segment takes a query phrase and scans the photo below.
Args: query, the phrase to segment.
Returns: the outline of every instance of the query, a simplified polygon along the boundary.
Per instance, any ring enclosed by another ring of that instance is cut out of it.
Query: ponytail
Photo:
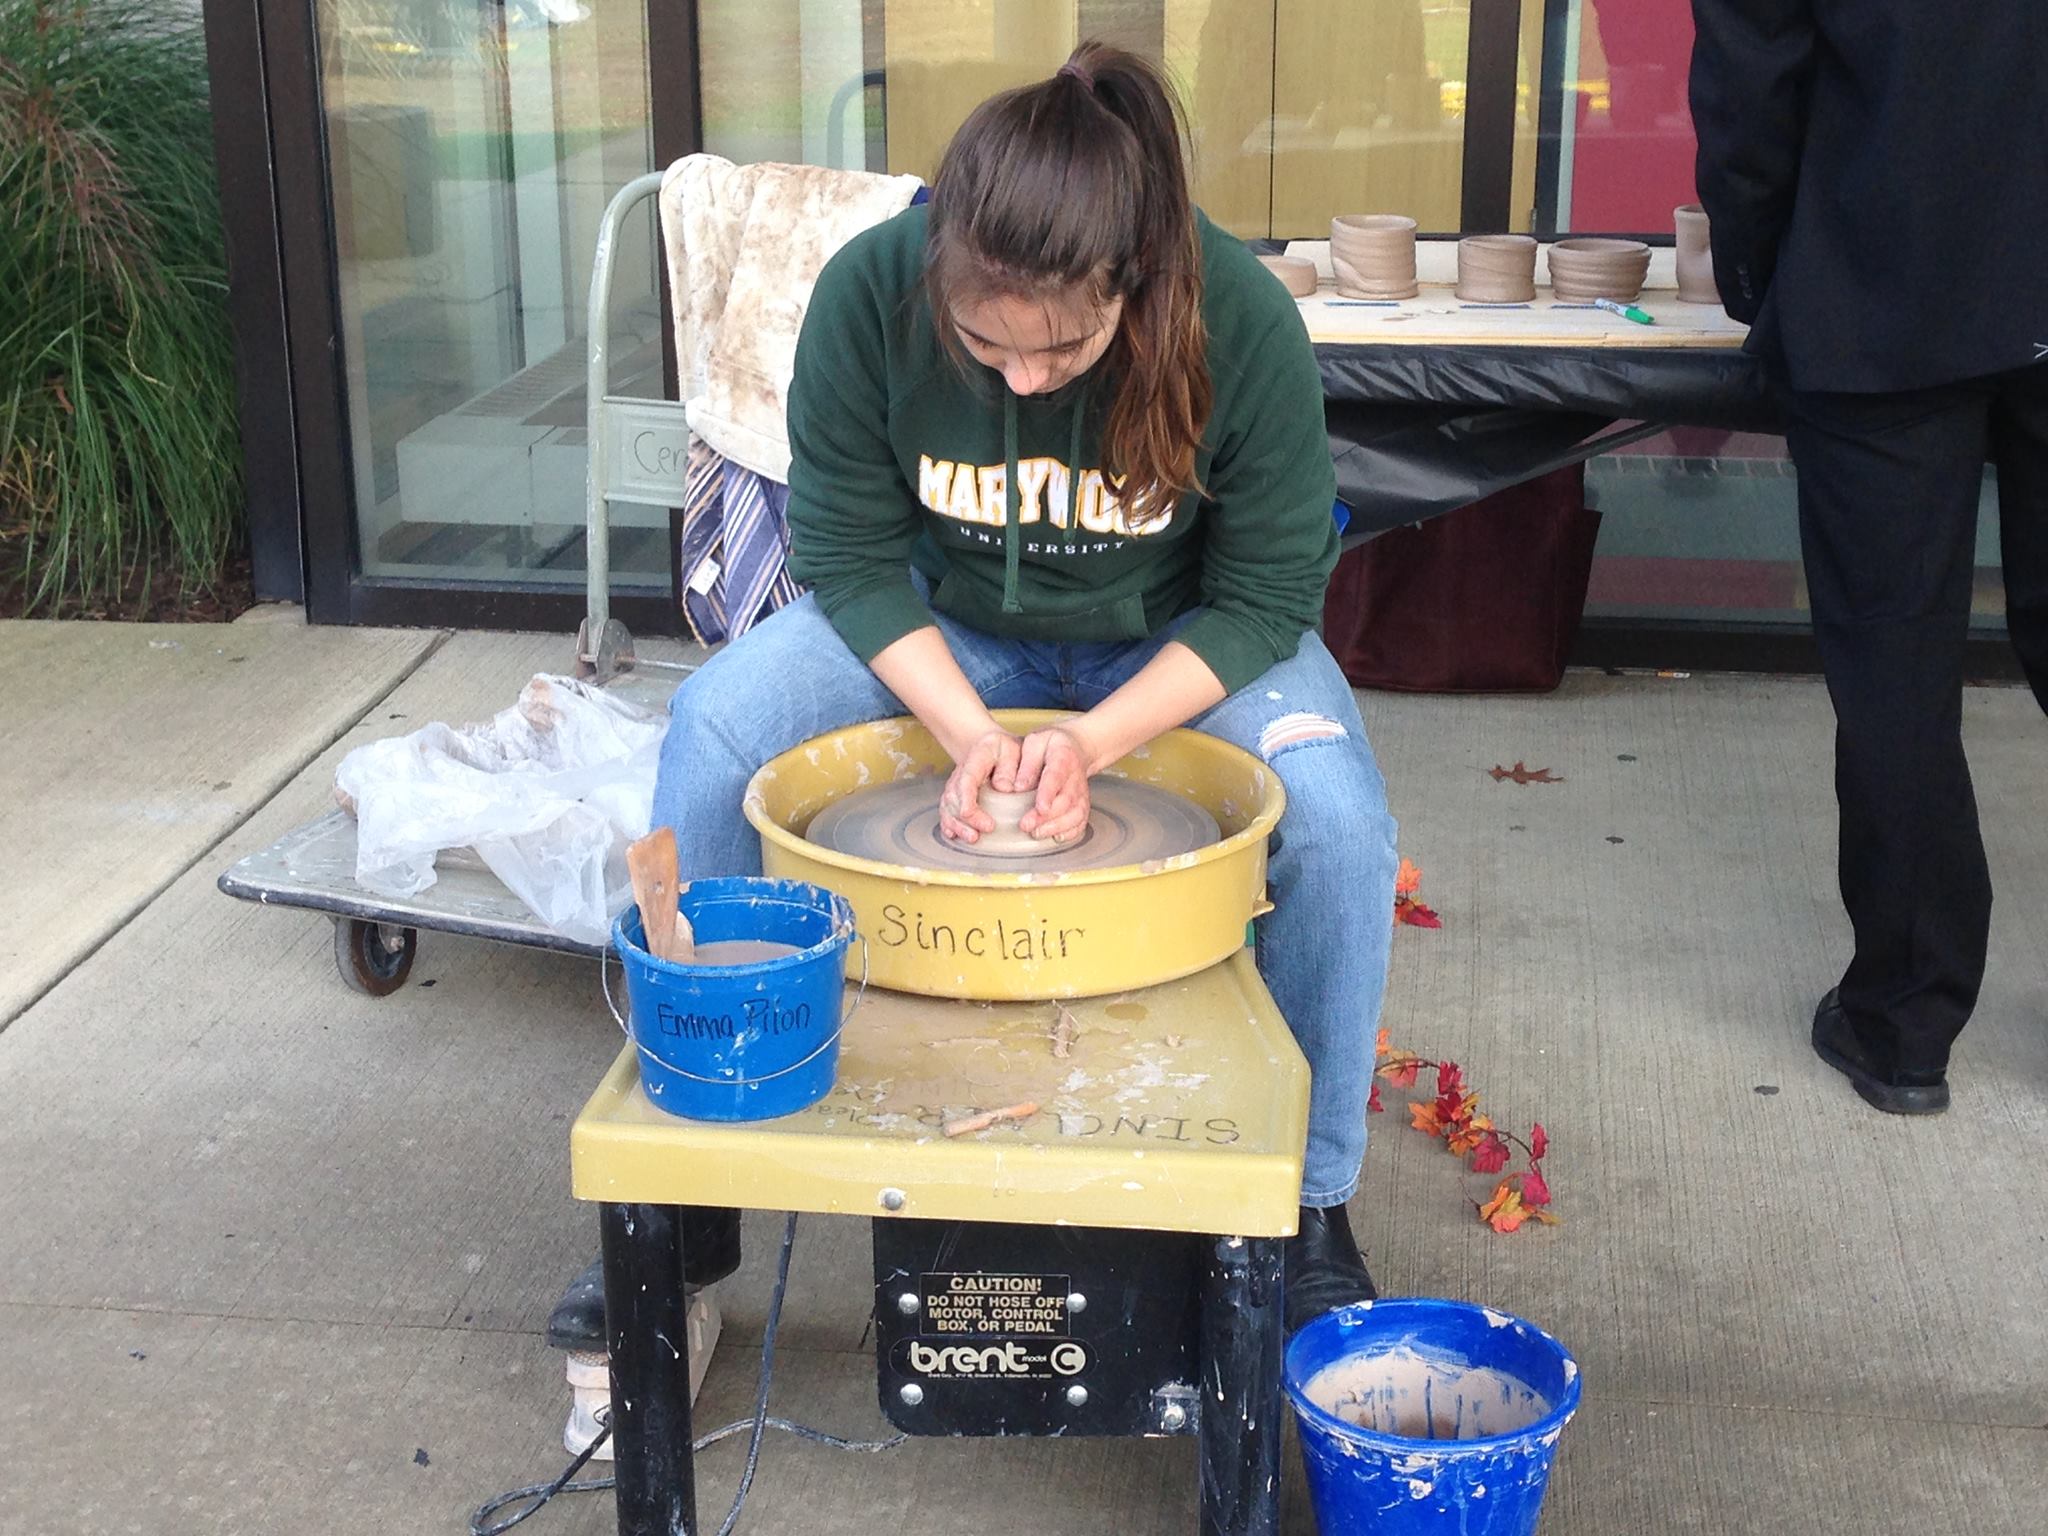
[[[948,317],[956,303],[999,297],[1043,299],[1079,290],[1097,304],[1123,299],[1122,323],[1105,359],[1114,388],[1102,438],[1103,468],[1114,478],[1129,527],[1140,530],[1167,517],[1183,494],[1201,489],[1194,467],[1213,399],[1202,310],[1201,252],[1182,149],[1183,124],[1177,101],[1159,73],[1141,58],[1098,42],[1084,42],[1052,78],[995,96],[974,111],[948,145],[932,190],[925,283],[939,335],[957,358],[965,359]]]

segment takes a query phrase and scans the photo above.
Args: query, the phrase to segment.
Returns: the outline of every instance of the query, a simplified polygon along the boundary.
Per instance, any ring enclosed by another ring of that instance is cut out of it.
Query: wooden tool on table
[[[647,951],[657,958],[680,964],[694,964],[696,959],[693,929],[679,909],[679,861],[673,828],[663,826],[631,844],[626,851],[627,868],[641,916]]]

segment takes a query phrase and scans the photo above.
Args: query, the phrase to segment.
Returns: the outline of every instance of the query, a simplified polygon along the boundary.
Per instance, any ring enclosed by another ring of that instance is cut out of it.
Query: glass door
[[[648,31],[643,0],[316,0],[319,94],[326,136],[357,574],[365,579],[576,587],[582,580],[585,310],[595,233],[606,202],[622,184],[652,168]],[[661,317],[651,219],[622,243],[614,289],[614,390],[659,393]],[[612,562],[622,584],[667,587],[666,520],[658,509],[617,508]]]

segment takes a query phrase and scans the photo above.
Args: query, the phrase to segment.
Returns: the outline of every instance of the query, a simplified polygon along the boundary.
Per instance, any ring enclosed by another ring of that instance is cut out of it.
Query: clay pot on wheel
[[[1721,306],[1722,302],[1714,276],[1710,242],[1710,223],[1704,208],[1698,204],[1681,205],[1674,210],[1676,242],[1677,296],[1683,302]]]
[[[1416,265],[1416,220],[1398,215],[1346,215],[1333,218],[1331,226],[1331,257],[1337,288],[1341,294],[1357,298],[1387,300],[1414,297],[1418,292]]]
[[[1490,235],[1464,238],[1458,244],[1458,278],[1455,293],[1460,300],[1472,303],[1516,303],[1532,301],[1535,295],[1534,278],[1537,243],[1533,237],[1518,235]]]
[[[1059,851],[1060,845],[1049,839],[1039,839],[1023,832],[1018,824],[1036,805],[1036,791],[1003,792],[984,784],[979,795],[979,807],[994,819],[995,827],[970,846],[985,856],[1013,858],[1037,857]]]
[[[1315,263],[1307,258],[1274,254],[1260,254],[1257,259],[1282,282],[1292,296],[1299,298],[1314,296],[1318,288],[1319,276]]]
[[[1549,274],[1554,297],[1560,301],[1584,303],[1597,298],[1629,303],[1639,295],[1649,265],[1649,246],[1638,241],[1600,238],[1571,238],[1558,241],[1549,248]]]

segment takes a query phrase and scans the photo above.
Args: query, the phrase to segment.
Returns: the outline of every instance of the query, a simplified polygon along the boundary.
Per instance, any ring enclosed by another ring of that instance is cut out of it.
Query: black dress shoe
[[[1885,1070],[1875,1063],[1856,1034],[1853,1023],[1841,1005],[1838,987],[1827,992],[1814,1016],[1811,1039],[1814,1050],[1824,1062],[1844,1074],[1861,1097],[1879,1110],[1899,1115],[1931,1115],[1947,1110],[1951,1099],[1944,1073],[1910,1073]]]
[[[1355,1302],[1376,1299],[1378,1294],[1350,1226],[1345,1206],[1300,1209],[1298,1234],[1286,1240],[1284,1254],[1285,1327],[1289,1335],[1325,1313]]]
[[[685,1290],[693,1292],[717,1283],[737,1270],[741,1257],[739,1211],[721,1208],[686,1207],[681,1213]],[[548,1318],[546,1340],[550,1346],[576,1352],[606,1352],[607,1346],[602,1259],[593,1261],[572,1280]]]
[[[608,1348],[606,1332],[602,1259],[593,1261],[573,1279],[549,1315],[545,1336],[550,1347],[578,1353],[605,1353]]]

